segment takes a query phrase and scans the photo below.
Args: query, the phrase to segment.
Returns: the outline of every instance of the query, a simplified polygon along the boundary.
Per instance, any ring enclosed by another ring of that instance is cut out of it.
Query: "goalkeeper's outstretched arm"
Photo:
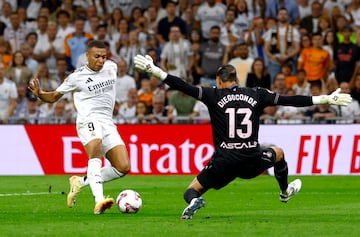
[[[199,97],[199,92],[200,88],[189,84],[177,77],[169,74],[165,72],[160,68],[154,65],[152,58],[148,55],[144,56],[140,55],[135,55],[134,60],[135,68],[138,70],[149,73],[158,79],[165,82],[168,85],[173,89],[181,91],[197,99],[201,99]]]

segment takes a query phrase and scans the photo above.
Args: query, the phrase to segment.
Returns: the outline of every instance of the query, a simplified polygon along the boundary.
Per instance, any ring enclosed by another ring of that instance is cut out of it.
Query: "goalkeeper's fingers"
[[[337,94],[339,95],[335,95],[338,97],[337,102],[338,106],[339,105],[345,106],[351,103],[352,99],[353,98],[349,95],[351,94]],[[334,100],[336,101],[335,98]]]

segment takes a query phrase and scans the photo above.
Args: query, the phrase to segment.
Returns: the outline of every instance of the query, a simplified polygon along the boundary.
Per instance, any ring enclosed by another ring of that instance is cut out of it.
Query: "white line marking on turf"
[[[26,196],[41,195],[59,194],[61,193],[57,193],[41,192],[26,192],[24,193],[5,193],[1,194],[0,192],[0,197],[13,196]]]

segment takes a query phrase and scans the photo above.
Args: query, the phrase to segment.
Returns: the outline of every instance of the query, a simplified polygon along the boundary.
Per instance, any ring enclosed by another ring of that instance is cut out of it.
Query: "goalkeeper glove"
[[[339,88],[331,94],[330,95],[312,96],[313,105],[314,104],[326,104],[337,105],[346,106],[352,101],[352,97],[348,94],[344,93],[340,93],[341,88]]]
[[[160,68],[154,65],[153,60],[149,55],[144,56],[137,54],[134,58],[134,65],[136,69],[150,74],[161,80],[163,80],[167,77],[167,73],[165,72]]]

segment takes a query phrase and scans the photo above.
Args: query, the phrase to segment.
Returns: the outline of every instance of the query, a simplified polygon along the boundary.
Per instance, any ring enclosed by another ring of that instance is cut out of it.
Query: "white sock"
[[[107,182],[124,176],[124,174],[120,172],[116,169],[113,167],[105,167],[101,168],[101,177],[104,182]],[[89,179],[86,177],[88,176],[83,176],[80,181],[83,187],[89,184]]]
[[[113,167],[103,167],[101,170],[101,176],[104,182],[110,181],[114,179],[120,178],[120,177],[124,176],[124,174],[120,172],[116,169]]]
[[[92,158],[91,160],[90,158],[88,162],[87,179],[96,202],[97,203],[103,200],[104,200],[103,189],[103,184],[102,186],[103,181],[101,177],[101,170],[102,162],[100,158]]]

